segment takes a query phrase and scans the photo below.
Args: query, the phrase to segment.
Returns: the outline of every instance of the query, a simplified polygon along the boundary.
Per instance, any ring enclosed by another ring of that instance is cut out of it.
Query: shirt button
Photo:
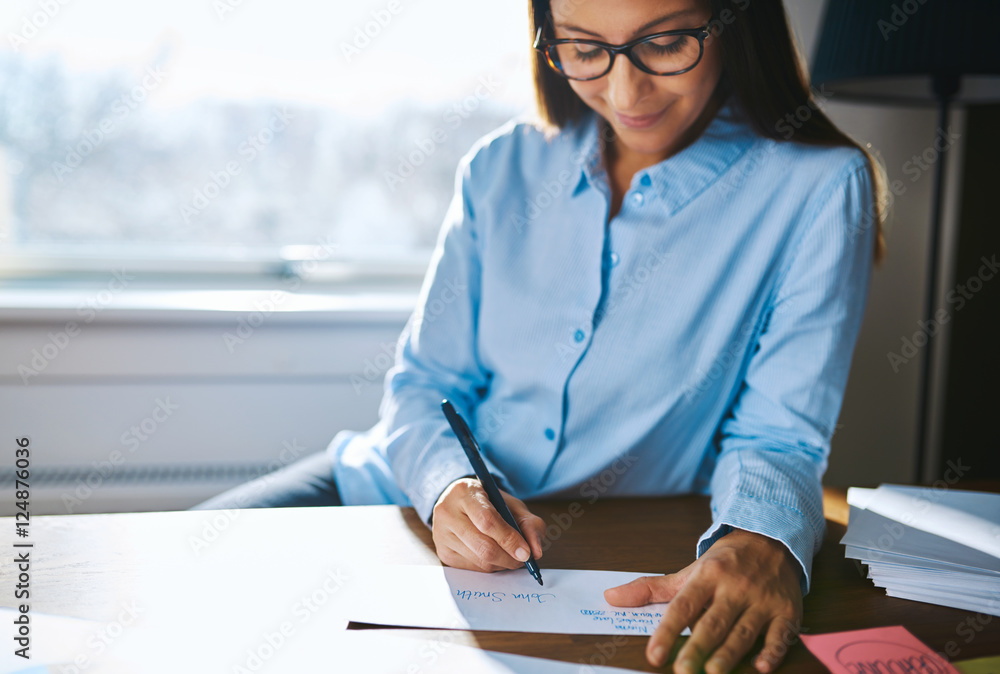
[[[640,184],[647,187],[651,185],[651,179],[648,174],[643,174],[640,180]]]
[[[545,437],[549,440],[553,440],[555,438],[555,434],[554,430],[550,428],[546,428],[544,432]]]
[[[585,334],[583,330],[579,329],[574,333],[574,338],[577,343],[582,342],[585,338]]]
[[[611,265],[612,267],[617,265],[619,261],[619,257],[617,253],[611,253],[610,258]]]
[[[633,202],[638,206],[642,205],[644,201],[644,196],[642,192],[635,192],[632,198]]]

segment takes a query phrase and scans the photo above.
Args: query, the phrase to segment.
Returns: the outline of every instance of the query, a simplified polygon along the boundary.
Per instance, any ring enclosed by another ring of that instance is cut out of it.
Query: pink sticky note
[[[885,672],[910,672],[922,674],[958,674],[956,669],[902,626],[887,627],[814,635],[801,635],[801,639],[810,651],[834,674],[875,674]]]

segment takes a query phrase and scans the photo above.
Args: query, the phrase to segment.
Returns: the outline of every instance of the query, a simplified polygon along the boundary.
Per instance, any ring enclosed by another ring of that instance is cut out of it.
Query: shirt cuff
[[[800,588],[804,597],[808,593],[811,580],[811,569],[815,538],[811,534],[812,526],[805,515],[793,509],[742,493],[736,493],[729,499],[724,510],[716,517],[712,526],[702,535],[697,544],[696,556],[700,557],[718,540],[736,528],[759,534],[780,542],[789,550],[800,566]],[[823,529],[815,534],[822,540]]]

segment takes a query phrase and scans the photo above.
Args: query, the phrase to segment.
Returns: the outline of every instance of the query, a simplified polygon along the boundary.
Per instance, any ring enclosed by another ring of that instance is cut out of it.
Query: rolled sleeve
[[[698,541],[697,554],[701,555],[716,541],[734,528],[752,531],[782,542],[800,563],[802,594],[809,592],[812,559],[822,543],[825,527],[823,512],[821,478],[826,469],[830,442],[839,415],[853,351],[863,317],[872,265],[875,228],[861,226],[871,216],[872,190],[866,163],[859,159],[840,171],[819,194],[781,278],[730,414],[721,425],[718,460],[711,481],[713,525]]]
[[[482,398],[489,384],[488,374],[480,364],[475,348],[479,303],[481,270],[471,184],[475,149],[461,161],[457,174],[455,194],[446,215],[416,306],[399,339],[394,367],[387,373],[385,391],[380,407],[380,417],[386,425],[386,455],[396,481],[425,523],[429,523],[433,507],[441,493],[452,482],[471,473],[471,466],[439,405],[446,397],[472,426],[474,407]],[[484,456],[488,467],[503,489],[509,490],[507,478]]]

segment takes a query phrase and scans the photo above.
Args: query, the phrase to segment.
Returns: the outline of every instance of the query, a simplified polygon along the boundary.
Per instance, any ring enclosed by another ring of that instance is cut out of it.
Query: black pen
[[[441,404],[442,409],[451,427],[455,433],[487,495],[491,503],[505,521],[512,527],[526,540],[515,520],[493,478],[481,456],[479,445],[465,421],[446,398]],[[529,558],[524,564],[539,585],[543,585],[539,568],[529,549]]]

